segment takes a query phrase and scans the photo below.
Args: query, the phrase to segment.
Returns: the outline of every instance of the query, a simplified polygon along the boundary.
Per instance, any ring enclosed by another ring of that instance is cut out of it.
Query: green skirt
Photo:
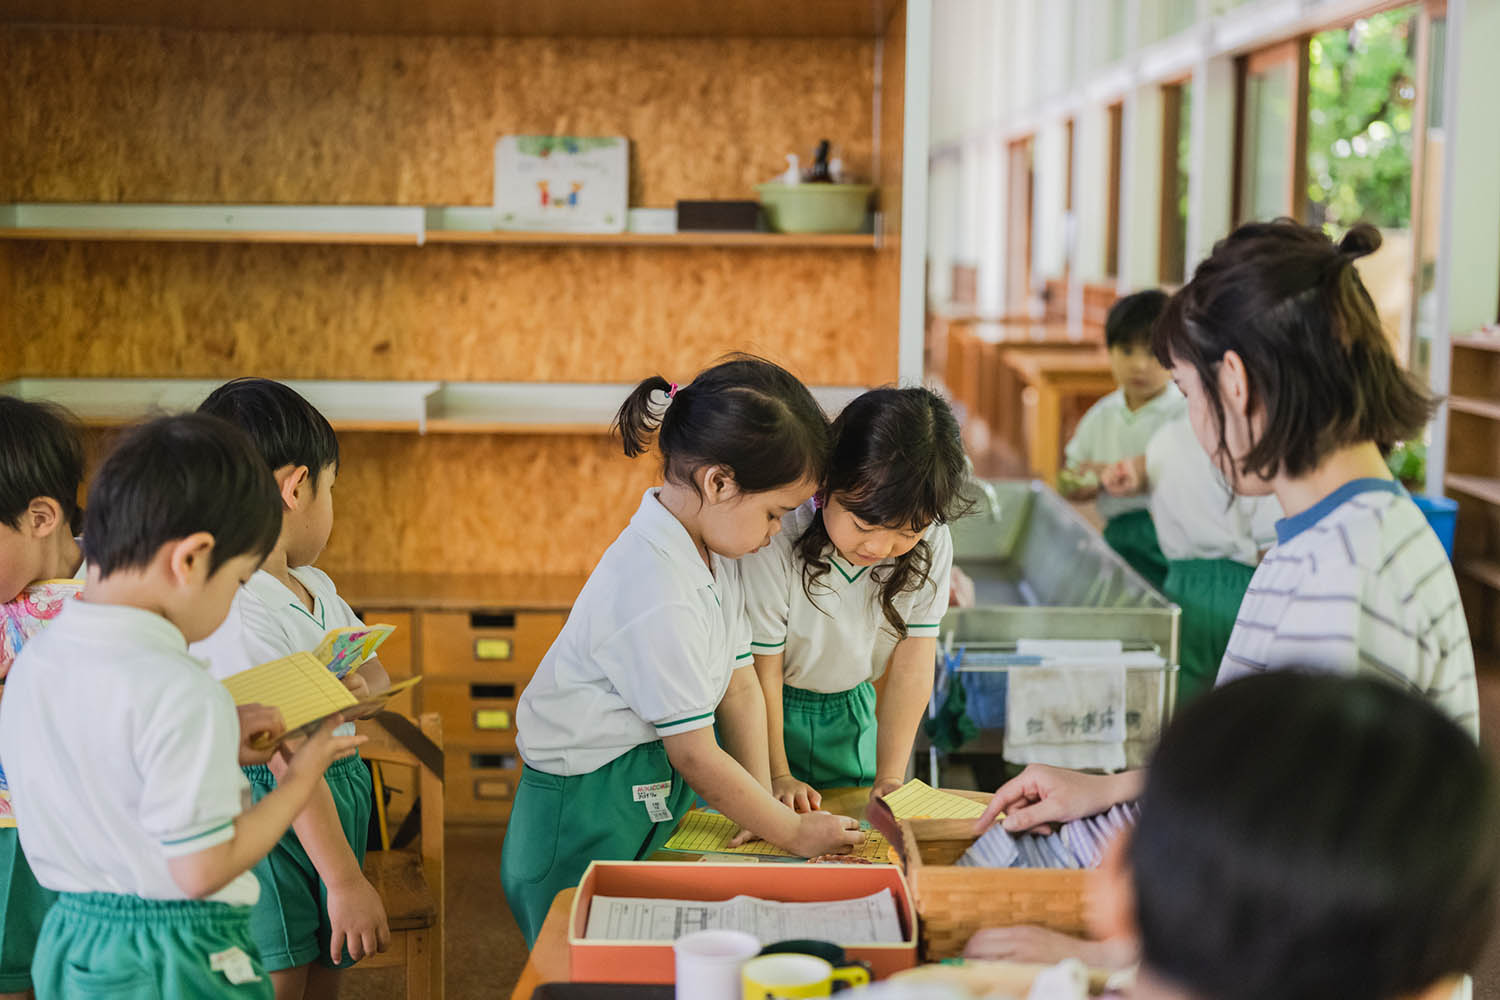
[[[591,773],[561,777],[525,767],[518,787],[502,849],[501,880],[510,908],[530,947],[534,943],[553,900],[561,890],[576,886],[591,860],[644,860],[665,843],[697,796],[671,765],[662,741],[637,746]],[[671,817],[655,819],[646,802],[637,797],[636,787],[667,784],[660,800]]]
[[[783,742],[792,776],[818,790],[873,785],[877,766],[877,730],[876,697],[873,685],[867,681],[848,691],[832,693],[820,693],[783,685]]]
[[[274,994],[270,978],[258,961],[249,932],[250,908],[211,901],[189,900],[158,900],[104,893],[62,893],[44,921],[32,969],[37,1000],[195,1000],[212,997],[270,1000]]]
[[[1163,590],[1164,595],[1182,609],[1179,632],[1179,672],[1176,705],[1178,709],[1214,685],[1243,598],[1254,573],[1254,568],[1232,560],[1175,560],[1170,562]]]
[[[1167,561],[1160,548],[1154,523],[1147,510],[1136,510],[1111,518],[1105,525],[1103,536],[1110,546],[1126,560],[1129,565],[1159,591],[1163,588],[1167,572]]]

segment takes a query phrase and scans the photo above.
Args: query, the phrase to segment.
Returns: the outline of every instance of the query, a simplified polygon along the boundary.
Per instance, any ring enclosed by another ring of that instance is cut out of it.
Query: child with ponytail
[[[827,420],[807,389],[787,371],[756,357],[734,356],[679,387],[657,376],[641,382],[622,405],[616,423],[628,457],[646,452],[653,430],[663,461],[663,484],[647,491],[628,526],[604,554],[518,703],[518,749],[525,765],[505,839],[501,869],[505,895],[530,945],[557,891],[576,884],[591,860],[644,860],[662,845],[698,794],[739,825],[804,857],[847,850],[863,839],[855,820],[820,812],[800,816],[773,799],[766,761],[764,702],[753,669],[738,558],[770,543],[784,517],[814,493],[827,451]]]

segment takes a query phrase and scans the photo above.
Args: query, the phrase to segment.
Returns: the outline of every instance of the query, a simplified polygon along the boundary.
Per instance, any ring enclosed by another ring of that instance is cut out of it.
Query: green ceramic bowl
[[[873,185],[810,183],[791,185],[774,182],[755,186],[769,225],[775,231],[785,233],[855,233],[864,231],[869,200]]]

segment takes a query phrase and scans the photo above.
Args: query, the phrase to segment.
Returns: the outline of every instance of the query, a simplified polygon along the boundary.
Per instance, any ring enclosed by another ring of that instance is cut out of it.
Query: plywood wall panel
[[[16,308],[12,259],[13,248],[8,245],[0,245],[0,379],[13,377],[20,371],[19,340],[15,330]]]
[[[894,317],[878,316],[877,285],[895,277],[872,253],[859,251],[597,248],[276,246],[207,244],[141,244],[28,241],[14,244],[16,310],[27,330],[15,366],[27,375],[228,377],[252,372],[282,378],[616,381],[656,371],[682,375],[727,350],[754,350],[783,360],[811,382],[863,385],[895,377]]]
[[[886,28],[884,44],[881,50],[882,66],[878,113],[880,117],[880,143],[877,166],[881,204],[882,247],[878,252],[875,280],[879,338],[888,340],[894,357],[899,336],[899,310],[900,304],[902,183],[904,138],[906,33],[906,1],[900,0],[895,4]],[[919,289],[911,293],[925,296],[925,292]]]
[[[505,39],[27,28],[0,28],[0,84],[25,98],[0,123],[0,149],[9,151],[0,200],[490,204],[493,143],[506,133],[622,134],[633,138],[631,204],[667,206],[679,198],[751,196],[751,186],[780,170],[785,152],[806,152],[823,136],[835,140],[848,168],[867,177],[872,168],[874,44],[870,39]]]
[[[616,441],[604,437],[430,436],[387,434],[345,434],[340,436],[342,464],[335,490],[335,525],[330,544],[318,563],[331,572],[589,572],[605,548],[626,525],[644,490],[657,481],[658,464],[654,454],[627,460]]]

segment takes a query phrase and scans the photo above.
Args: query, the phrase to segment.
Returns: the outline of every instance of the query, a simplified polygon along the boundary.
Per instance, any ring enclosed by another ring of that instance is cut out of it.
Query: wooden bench
[[[419,774],[420,837],[416,849],[368,850],[363,871],[385,904],[392,939],[388,950],[360,961],[358,969],[401,967],[405,972],[406,1000],[441,1000],[444,996],[443,930],[445,911],[444,868],[444,842],[443,737],[440,717],[434,713],[422,714],[418,727],[396,713],[382,712],[373,719],[357,722],[358,731],[370,740],[359,749],[363,758],[376,765],[407,767]],[[418,729],[437,749],[436,760],[428,753],[425,760],[405,744],[412,741],[407,727]]]

